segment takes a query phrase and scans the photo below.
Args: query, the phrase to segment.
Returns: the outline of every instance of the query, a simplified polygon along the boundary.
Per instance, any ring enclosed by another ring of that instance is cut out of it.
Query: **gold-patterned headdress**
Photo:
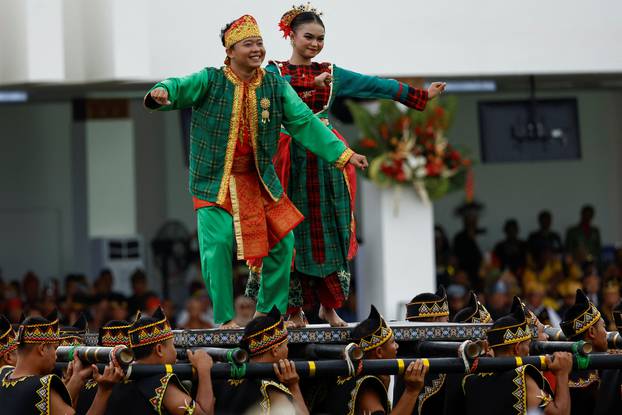
[[[60,346],[77,346],[84,345],[85,341],[85,336],[87,329],[87,321],[85,315],[81,314],[77,321],[71,326],[61,326],[59,331],[60,341]]]
[[[162,342],[174,337],[170,324],[160,306],[151,317],[141,317],[134,322],[128,332],[130,343],[130,347],[134,348]]]
[[[296,17],[302,13],[309,12],[314,14],[318,16],[322,16],[323,12],[320,12],[309,3],[304,5],[294,6],[284,14],[279,22],[279,28],[283,33],[283,37],[287,38],[291,35],[292,31],[291,24]]]
[[[454,322],[469,323],[476,323],[483,324],[492,322],[492,318],[490,314],[484,305],[482,305],[477,296],[472,290],[470,293],[470,298],[469,302],[466,307],[457,312],[453,319]]]
[[[132,323],[122,320],[111,320],[99,329],[98,345],[105,347],[113,347],[122,345],[130,347],[129,329],[132,327]],[[140,314],[137,314],[136,320],[140,319]]]
[[[31,317],[24,320],[19,327],[18,332],[18,343],[21,344],[44,343],[50,343],[59,342],[60,338],[59,331],[59,319],[57,311],[55,309],[51,314],[44,318],[39,318]]]
[[[288,337],[288,332],[283,319],[277,308],[274,306],[267,316],[263,316],[253,322],[255,324],[249,324],[245,329],[241,342],[241,347],[249,352],[250,356],[256,356],[275,348],[287,341]]]
[[[504,316],[495,321],[490,329],[487,330],[486,336],[490,347],[496,347],[518,343],[532,339],[532,332],[528,322],[523,308],[522,303],[518,297],[514,297],[511,313]]]
[[[262,37],[257,23],[254,17],[250,15],[244,15],[233,22],[224,34],[224,44],[227,49],[239,42],[250,37]]]
[[[366,352],[381,346],[389,340],[393,335],[393,331],[392,331],[373,304],[370,313],[367,319],[359,323],[353,330],[351,335],[354,342],[355,342]]]
[[[429,293],[420,294],[416,296],[406,305],[407,313],[406,320],[410,321],[414,321],[426,318],[449,316],[449,307],[446,292],[443,286],[440,286],[438,290],[435,294]]]
[[[576,290],[575,304],[566,311],[563,321],[559,324],[562,330],[568,339],[571,339],[584,332],[599,321],[602,315],[581,289]]]
[[[0,315],[0,358],[6,354],[16,349],[18,344],[17,341],[17,335],[10,322],[4,315]]]

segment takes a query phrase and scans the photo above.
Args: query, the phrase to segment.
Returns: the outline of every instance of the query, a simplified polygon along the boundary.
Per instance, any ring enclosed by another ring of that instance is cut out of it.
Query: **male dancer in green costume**
[[[227,57],[223,69],[207,68],[182,78],[169,78],[155,85],[145,97],[145,104],[149,109],[169,110],[193,107],[190,158],[190,187],[197,215],[203,277],[214,305],[214,319],[223,328],[234,328],[232,265],[233,244],[235,238],[238,259],[244,259],[262,267],[262,279],[257,301],[257,315],[267,314],[275,304],[282,313],[287,311],[289,278],[294,242],[291,230],[302,221],[302,215],[285,195],[272,163],[277,147],[281,125],[285,126],[299,143],[342,170],[348,162],[359,168],[368,167],[366,158],[355,153],[333,135],[300,99],[288,83],[277,75],[261,69],[265,51],[259,29],[253,16],[245,15],[225,27],[221,34]]]

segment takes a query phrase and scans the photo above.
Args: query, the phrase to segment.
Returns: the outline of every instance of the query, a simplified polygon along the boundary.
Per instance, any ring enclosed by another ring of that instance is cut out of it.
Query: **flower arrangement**
[[[370,111],[366,106],[348,101],[348,106],[353,116],[354,121],[361,133],[361,139],[352,146],[358,152],[367,156],[371,163],[365,174],[373,182],[382,187],[401,186],[413,187],[420,197],[425,201],[438,199],[449,192],[464,188],[471,165],[471,160],[451,145],[444,135],[451,123],[456,101],[451,96],[442,100],[438,99],[430,101],[423,112],[411,109],[401,110],[400,105],[392,101],[381,101],[377,112]]]

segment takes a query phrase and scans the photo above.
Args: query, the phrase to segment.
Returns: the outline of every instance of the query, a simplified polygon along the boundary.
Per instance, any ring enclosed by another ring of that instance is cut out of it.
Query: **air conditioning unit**
[[[145,269],[145,257],[144,242],[142,236],[130,236],[126,237],[118,237],[96,238],[91,240],[91,275],[97,276],[102,269],[106,268],[112,271],[114,278],[114,290],[127,295],[131,295],[131,283],[130,278],[135,269]]]

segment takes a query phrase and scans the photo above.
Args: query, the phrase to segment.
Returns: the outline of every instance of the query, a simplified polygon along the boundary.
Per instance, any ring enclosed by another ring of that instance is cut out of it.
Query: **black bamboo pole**
[[[545,334],[549,337],[549,340],[560,341],[566,341],[567,338],[561,329],[556,328],[548,326],[545,326],[544,330]],[[607,332],[607,340],[609,349],[622,349],[622,336],[617,332]]]
[[[211,356],[214,361],[228,363],[232,362],[238,365],[249,362],[249,355],[247,351],[240,348],[232,348],[200,347],[188,348],[193,351],[202,350]],[[187,361],[187,349],[177,348],[177,359]]]
[[[545,355],[538,356],[514,357],[482,357],[475,360],[471,365],[469,369],[471,373],[507,371],[526,364],[532,365],[542,370],[547,370]],[[215,379],[240,378],[274,378],[273,363],[251,363],[240,366],[233,365],[226,363],[215,363],[210,374]],[[301,378],[346,376],[350,375],[347,361],[342,360],[327,360],[323,361],[295,361],[296,370]],[[175,373],[180,379],[192,379],[196,374],[191,364],[159,365],[149,365],[135,364],[128,367],[126,374],[129,379],[139,379],[143,377],[166,373]],[[377,360],[362,360],[359,375],[402,375],[409,364],[418,359],[379,359]],[[585,356],[574,355],[573,370],[596,369],[622,369],[622,355],[618,355],[603,353],[595,353]],[[459,358],[423,358],[424,364],[429,367],[430,373],[466,373],[463,360]],[[62,369],[67,364],[57,363],[57,370]]]
[[[584,356],[592,352],[592,344],[581,340],[576,342],[564,341],[532,341],[530,345],[530,354],[534,355],[545,354],[550,354],[559,351],[561,352],[578,353]]]
[[[462,342],[429,341],[421,341],[416,343],[414,347],[415,349],[416,356],[421,357],[457,357],[459,348]],[[470,359],[473,359],[479,356],[483,352],[483,347],[481,343],[477,341],[468,341],[464,348],[466,356]]]
[[[122,366],[128,366],[134,359],[134,354],[131,349],[124,346],[110,347],[70,346],[59,346],[56,350],[56,357],[58,362],[71,362],[76,355],[82,362],[89,364],[108,363],[115,360]]]
[[[306,345],[304,349],[304,356],[308,359],[312,360],[333,359],[344,359],[348,357],[353,361],[359,361],[363,359],[364,353],[363,349],[357,345],[352,343],[348,345],[311,344]]]

